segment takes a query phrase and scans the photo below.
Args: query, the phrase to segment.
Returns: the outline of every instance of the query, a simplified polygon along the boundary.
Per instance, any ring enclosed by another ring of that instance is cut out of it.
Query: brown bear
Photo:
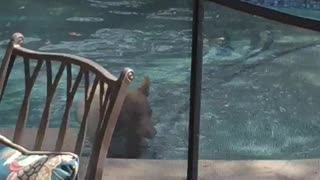
[[[121,110],[114,133],[112,138],[110,147],[108,157],[115,158],[140,158],[142,154],[146,148],[147,144],[147,139],[151,139],[155,136],[157,132],[154,126],[151,118],[152,116],[152,110],[148,101],[150,86],[150,81],[148,77],[145,77],[140,87],[133,91],[128,91]],[[92,143],[96,130],[99,119],[99,86],[97,86],[95,94],[88,116],[88,123],[87,136],[90,143]],[[84,102],[80,102],[77,107],[77,119],[81,121],[83,113]]]

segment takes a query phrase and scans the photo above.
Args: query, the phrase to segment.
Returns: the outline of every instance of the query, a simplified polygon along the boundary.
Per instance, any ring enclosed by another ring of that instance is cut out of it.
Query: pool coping
[[[264,180],[320,180],[320,159],[302,159],[300,160],[199,160],[199,180],[210,180],[214,179],[221,180],[249,180],[253,179]],[[114,159],[108,158],[105,164],[104,173],[104,179],[113,180],[121,179],[128,180],[175,180],[186,179],[187,171],[187,160],[157,160],[135,159]],[[51,150],[55,145],[55,138],[58,134],[58,128],[48,128],[45,138],[43,150]],[[22,145],[28,149],[32,149],[33,145],[33,140],[36,135],[36,128],[26,128],[22,140]],[[71,151],[73,150],[76,138],[76,129],[70,128],[67,131],[66,140],[63,147],[63,151]],[[0,133],[10,139],[13,137],[13,128],[0,128]],[[81,158],[81,162],[85,162],[85,158]],[[86,172],[80,169],[80,174]]]

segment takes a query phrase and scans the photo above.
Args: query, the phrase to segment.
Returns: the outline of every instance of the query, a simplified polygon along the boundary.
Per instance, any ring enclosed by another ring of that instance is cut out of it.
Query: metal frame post
[[[190,90],[189,118],[189,128],[188,151],[188,161],[187,176],[187,180],[197,180],[198,174],[198,167],[199,137],[200,121],[201,99],[202,70],[202,53],[203,45],[202,47],[203,42],[202,33],[203,33],[202,28],[203,16],[204,12],[203,7],[203,0],[193,0],[193,16],[192,39],[192,54],[191,67]]]

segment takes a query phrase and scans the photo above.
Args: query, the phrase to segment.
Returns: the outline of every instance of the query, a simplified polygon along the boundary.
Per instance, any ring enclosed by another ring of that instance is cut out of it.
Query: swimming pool
[[[284,25],[241,13],[210,3],[206,3],[204,30],[204,59],[200,148],[200,159],[286,159],[320,157],[319,151],[320,125],[319,113],[320,101],[318,93],[320,86],[318,52],[320,37],[318,33]],[[26,36],[26,47],[37,50],[72,53],[92,59],[101,64],[116,75],[126,66],[133,68],[136,73],[136,78],[131,88],[135,88],[145,76],[149,76],[152,82],[151,93],[151,104],[158,134],[151,143],[145,158],[164,159],[186,159],[187,155],[189,85],[190,66],[192,14],[191,1],[154,0],[120,1],[94,0],[45,2],[33,0],[28,2],[14,1],[7,3],[0,3],[0,51],[2,55],[8,39],[13,32],[20,31]],[[11,127],[15,120],[16,110],[22,97],[23,80],[18,71],[8,86],[7,94],[0,108],[1,125]],[[44,100],[35,98],[32,102],[32,109],[29,126],[36,126],[40,104]],[[53,110],[53,120],[61,114],[58,107]],[[35,93],[41,95],[43,91],[41,85],[35,87]],[[65,100],[64,97],[58,97],[57,102]],[[59,122],[53,121],[51,126],[57,126]]]

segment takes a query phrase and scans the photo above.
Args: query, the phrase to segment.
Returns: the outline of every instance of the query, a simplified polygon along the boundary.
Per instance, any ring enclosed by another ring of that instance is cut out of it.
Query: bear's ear
[[[149,96],[150,82],[150,81],[149,77],[145,77],[142,83],[138,89],[140,92],[146,96]]]

